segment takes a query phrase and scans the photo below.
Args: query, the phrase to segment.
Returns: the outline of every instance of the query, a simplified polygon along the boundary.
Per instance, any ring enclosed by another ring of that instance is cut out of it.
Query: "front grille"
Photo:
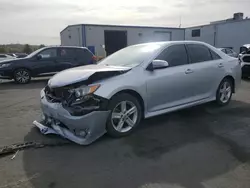
[[[52,90],[52,94],[53,93],[55,97],[59,98],[66,99],[70,96],[70,93],[68,88],[56,88]]]
[[[63,88],[65,87],[57,88],[51,88],[47,85],[45,88],[45,94],[47,99],[51,102],[61,102],[68,99],[70,97],[71,93],[69,92],[69,88]]]

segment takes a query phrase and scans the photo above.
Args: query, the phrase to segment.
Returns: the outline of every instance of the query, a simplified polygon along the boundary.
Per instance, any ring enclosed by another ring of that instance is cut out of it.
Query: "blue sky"
[[[182,27],[205,24],[210,22],[231,17],[234,12],[244,12],[246,16],[250,16],[249,8],[250,6],[250,0],[91,0],[48,0],[0,0],[0,22],[1,26],[0,33],[0,44],[7,43],[12,43],[49,44],[60,44],[59,32],[69,24],[89,23],[100,24],[117,24],[134,25],[159,26],[178,27],[180,22],[180,17],[182,17]]]

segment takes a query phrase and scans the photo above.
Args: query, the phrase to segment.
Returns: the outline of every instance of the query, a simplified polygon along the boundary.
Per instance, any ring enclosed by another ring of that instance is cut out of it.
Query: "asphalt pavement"
[[[212,103],[144,120],[135,132],[130,136],[120,139],[115,139],[105,136],[88,146],[81,146],[71,143],[66,145],[25,150],[18,152],[15,158],[11,159],[12,155],[0,157],[0,188],[10,188],[14,187],[23,188],[76,188],[176,188],[250,188],[250,81],[242,81],[241,87],[228,107],[219,108]],[[21,143],[30,141],[51,143],[64,142],[62,138],[55,136],[44,136],[32,125],[32,121],[40,118],[39,92],[46,85],[47,79],[37,79],[26,85],[17,85],[12,82],[0,82],[0,147],[16,143]]]

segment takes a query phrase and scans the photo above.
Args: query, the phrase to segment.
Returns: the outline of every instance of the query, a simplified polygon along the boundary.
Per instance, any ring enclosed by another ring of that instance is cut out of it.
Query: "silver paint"
[[[202,42],[188,41],[171,41],[169,42],[152,43],[162,46],[152,55],[145,54],[145,58],[141,63],[131,68],[100,65],[101,64],[69,69],[57,74],[49,82],[50,87],[59,87],[71,84],[88,79],[92,75],[96,72],[112,71],[117,70],[131,70],[123,74],[107,79],[96,81],[96,83],[102,85],[93,94],[110,100],[114,95],[125,90],[134,92],[141,97],[144,107],[144,117],[147,118],[169,112],[201,104],[212,101],[216,99],[216,92],[222,80],[227,76],[231,76],[235,82],[235,90],[240,85],[241,77],[241,67],[237,59],[227,55],[210,45]],[[206,46],[211,50],[215,51],[222,59],[184,65],[151,71],[146,70],[147,66],[165,49],[176,44],[201,44]],[[105,125],[109,112],[93,112],[82,117],[72,117],[59,103],[53,104],[45,102],[45,96],[42,100],[42,108],[44,113],[50,115],[56,119],[59,119],[67,125],[71,129],[78,127],[84,128],[85,127],[93,128],[92,130],[93,138],[97,138],[106,132]],[[115,55],[119,57],[119,51]],[[122,59],[127,57],[120,57]]]
[[[59,121],[69,128],[68,129],[60,127],[56,124],[51,124],[52,128],[35,121],[32,123],[40,129],[41,133],[46,134],[57,134],[74,142],[83,145],[87,145],[91,143],[106,133],[106,120],[109,114],[109,111],[100,111],[92,112],[86,115],[82,116],[74,116],[70,115],[68,111],[64,109],[60,103],[49,103],[44,95],[44,91],[41,91],[41,106],[43,114],[56,120]],[[87,134],[85,137],[81,137],[73,133],[86,130]]]
[[[123,67],[106,66],[102,65],[103,66],[97,65],[86,65],[88,66],[83,66],[77,67],[60,72],[55,75],[49,80],[48,84],[51,88],[60,87],[62,87],[71,84],[86,80],[92,75],[97,72],[119,71],[129,70],[131,68]]]

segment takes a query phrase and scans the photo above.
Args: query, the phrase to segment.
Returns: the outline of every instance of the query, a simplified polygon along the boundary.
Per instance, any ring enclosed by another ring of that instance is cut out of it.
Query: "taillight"
[[[95,61],[97,61],[97,57],[96,56],[92,56],[92,60]]]

